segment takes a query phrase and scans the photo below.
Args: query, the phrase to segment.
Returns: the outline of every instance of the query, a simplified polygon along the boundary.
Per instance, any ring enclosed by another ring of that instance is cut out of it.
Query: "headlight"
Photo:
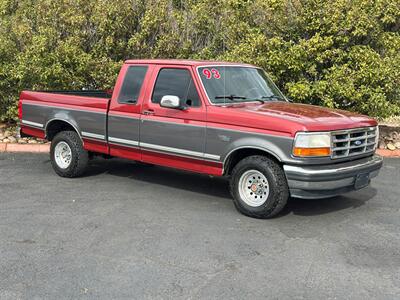
[[[309,133],[303,132],[305,133],[297,133],[296,136],[293,149],[293,155],[299,157],[317,157],[330,156],[331,152],[331,135],[328,133]]]

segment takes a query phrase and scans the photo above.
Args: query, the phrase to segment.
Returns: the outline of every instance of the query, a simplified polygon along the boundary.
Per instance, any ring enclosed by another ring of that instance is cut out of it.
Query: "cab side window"
[[[141,88],[143,84],[144,80],[148,67],[146,66],[130,66],[127,71],[118,97],[118,103],[125,103],[129,104],[133,103],[137,103]]]
[[[197,107],[201,106],[201,102],[189,70],[185,69],[164,68],[160,70],[155,85],[152,97],[152,103],[160,103],[163,96],[167,95],[171,95],[178,96],[182,104],[192,107]]]

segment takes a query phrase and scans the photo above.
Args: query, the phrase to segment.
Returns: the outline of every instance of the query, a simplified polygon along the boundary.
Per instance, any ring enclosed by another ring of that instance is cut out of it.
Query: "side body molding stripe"
[[[139,142],[137,141],[135,141],[124,139],[112,137],[110,137],[107,139],[111,142],[113,142],[123,144],[134,146],[139,146]]]
[[[82,131],[82,133],[81,133],[83,137],[85,137],[97,139],[104,140],[105,136],[104,138],[104,135],[96,134]]]
[[[136,147],[139,146],[144,148],[156,150],[160,151],[174,153],[189,156],[202,158],[216,160],[220,160],[220,156],[218,155],[210,154],[199,152],[182,149],[153,144],[145,143],[141,143],[137,141],[135,141],[123,139],[113,137],[109,137],[108,140],[115,143],[128,145]]]
[[[26,120],[22,120],[22,124],[29,125],[36,127],[43,128],[44,126],[43,124],[39,123]]]
[[[216,160],[220,160],[220,156],[216,155],[208,154],[200,152],[187,150],[170,147],[145,143],[140,143],[141,147],[164,151],[176,153],[184,155],[193,156],[203,158],[208,158]]]

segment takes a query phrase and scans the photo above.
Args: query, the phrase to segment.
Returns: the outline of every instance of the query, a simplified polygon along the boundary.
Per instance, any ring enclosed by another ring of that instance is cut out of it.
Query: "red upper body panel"
[[[371,126],[376,126],[377,122],[373,119],[362,115],[346,111],[330,109],[313,105],[297,104],[281,101],[271,101],[263,104],[255,103],[230,104],[225,106],[210,106],[208,109],[208,122],[222,123],[260,129],[277,132],[294,136],[297,131],[326,131],[346,129]]]
[[[23,91],[20,96],[20,99],[27,101],[31,101],[40,102],[44,104],[55,106],[63,106],[73,108],[77,108],[95,110],[102,110],[106,111],[109,103],[109,99],[92,97],[86,97],[73,95],[61,94],[57,94],[42,92],[27,91]]]

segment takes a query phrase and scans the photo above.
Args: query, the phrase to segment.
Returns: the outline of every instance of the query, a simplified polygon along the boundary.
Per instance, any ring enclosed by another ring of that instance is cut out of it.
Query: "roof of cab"
[[[249,64],[240,63],[232,62],[214,61],[202,60],[187,60],[167,59],[135,59],[131,60],[126,60],[125,63],[128,64],[150,64],[171,65],[179,65],[194,66],[217,65],[231,65],[250,66],[254,67],[253,65]]]

